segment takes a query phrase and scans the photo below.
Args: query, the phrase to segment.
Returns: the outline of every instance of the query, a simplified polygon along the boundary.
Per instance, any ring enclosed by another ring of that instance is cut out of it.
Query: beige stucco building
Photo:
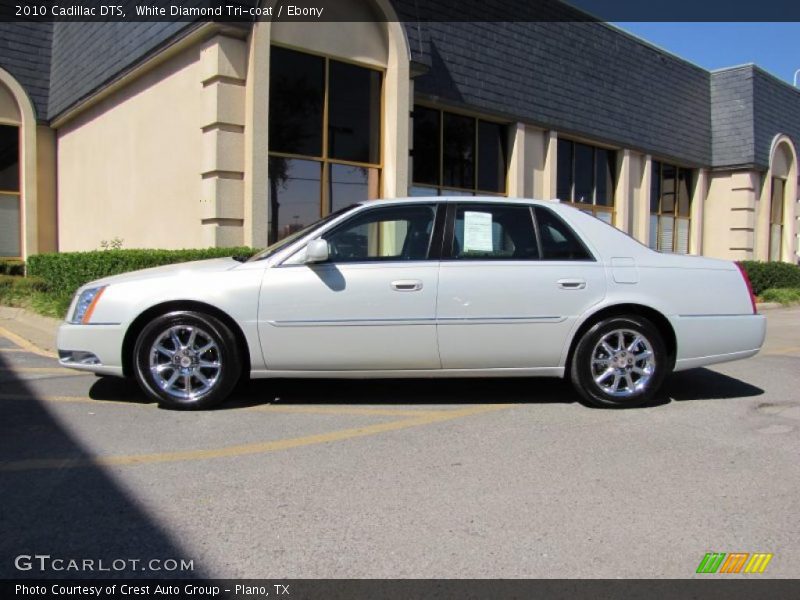
[[[264,246],[319,217],[359,199],[432,194],[482,194],[561,199],[587,210],[658,250],[739,259],[797,261],[800,92],[751,64],[710,73],[601,22],[507,23],[406,22],[402,16],[410,3],[396,0],[347,0],[354,21],[309,23],[294,22],[133,24],[126,27],[95,23],[3,24],[2,34],[39,40],[36,60],[46,63],[39,78],[30,74],[34,61],[23,53],[0,55],[0,256],[23,258],[39,252],[98,249],[104,241],[119,239],[124,247]]]

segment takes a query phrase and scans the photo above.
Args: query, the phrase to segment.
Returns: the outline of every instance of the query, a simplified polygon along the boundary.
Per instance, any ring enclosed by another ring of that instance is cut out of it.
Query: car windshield
[[[352,209],[358,205],[352,204],[343,208],[331,213],[325,217],[311,224],[272,244],[250,258],[247,262],[262,260],[270,257],[285,248],[298,239],[318,229]]]

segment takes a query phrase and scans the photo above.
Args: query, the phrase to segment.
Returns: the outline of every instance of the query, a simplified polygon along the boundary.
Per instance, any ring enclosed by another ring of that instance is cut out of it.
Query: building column
[[[632,195],[631,166],[631,152],[628,148],[617,152],[617,171],[616,176],[617,184],[614,195],[614,225],[619,229],[627,233],[631,232]]]
[[[542,172],[542,199],[553,199],[557,198],[557,145],[558,137],[556,131],[552,130],[545,133],[545,147],[544,162]]]
[[[247,72],[247,49],[244,40],[219,35],[206,42],[201,52],[203,113],[201,126],[202,130],[202,158],[201,217],[203,228],[203,243],[209,246],[235,246],[244,244],[244,238],[245,108],[245,87]]]
[[[653,160],[651,155],[645,155],[641,160],[642,169],[638,184],[638,193],[633,204],[631,217],[632,223],[631,233],[633,237],[645,245],[649,245],[651,192],[652,184],[652,166]]]
[[[703,224],[706,194],[708,187],[708,171],[705,169],[697,169],[697,176],[692,194],[690,214],[689,254],[700,255],[703,253]]]
[[[767,260],[769,256],[759,256],[756,250],[756,219],[755,219],[758,201],[759,173],[753,172],[742,172],[733,174],[731,184],[731,196],[729,238],[729,249],[734,260],[745,260],[754,259]]]
[[[525,173],[527,168],[526,161],[526,129],[525,124],[519,122],[509,128],[509,142],[510,152],[508,164],[507,192],[509,197],[525,197]]]

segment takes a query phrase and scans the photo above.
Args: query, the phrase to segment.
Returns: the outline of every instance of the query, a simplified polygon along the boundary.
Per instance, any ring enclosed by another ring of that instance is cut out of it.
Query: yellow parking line
[[[371,408],[364,408],[340,406],[312,406],[268,405],[259,405],[255,406],[245,407],[244,410],[260,411],[265,412],[322,414],[343,415],[388,416],[399,416],[418,417],[432,415],[447,414],[450,410],[414,410]]]
[[[1,326],[0,327],[0,337],[4,337],[16,345],[28,352],[49,358],[57,358],[57,354],[46,351],[33,344],[20,336],[9,331]]]
[[[6,352],[11,353],[17,353],[26,352],[28,351],[22,348],[0,348],[0,353]]]
[[[489,404],[431,414],[420,417],[382,423],[361,427],[345,429],[326,433],[280,440],[239,445],[220,448],[147,454],[78,458],[28,459],[0,462],[0,472],[22,471],[48,469],[62,469],[87,467],[128,466],[148,464],[236,457],[265,453],[320,444],[329,443],[421,426],[445,422],[456,419],[509,408],[517,405],[503,404]]]

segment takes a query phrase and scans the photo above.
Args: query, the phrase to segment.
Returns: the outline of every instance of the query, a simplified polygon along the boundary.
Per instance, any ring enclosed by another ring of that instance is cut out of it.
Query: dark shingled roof
[[[8,71],[27,92],[35,109],[38,121],[46,121],[48,113],[49,82],[53,27],[52,23],[0,22],[0,67]]]

